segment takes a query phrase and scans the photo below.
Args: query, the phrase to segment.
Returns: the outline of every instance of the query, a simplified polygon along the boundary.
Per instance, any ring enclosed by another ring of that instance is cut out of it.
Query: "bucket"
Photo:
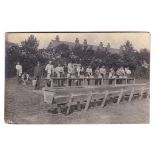
[[[37,80],[32,80],[32,86],[36,86],[36,84]]]
[[[54,95],[55,97],[55,92],[53,91],[49,91],[43,90],[44,99],[44,103],[51,104],[53,103]]]

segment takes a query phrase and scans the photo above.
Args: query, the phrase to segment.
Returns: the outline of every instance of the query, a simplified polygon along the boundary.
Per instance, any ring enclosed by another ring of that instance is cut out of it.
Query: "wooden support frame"
[[[107,89],[105,92],[104,99],[102,100],[101,107],[103,108],[105,105],[106,100],[109,94],[109,91]]]
[[[121,100],[123,95],[124,89],[121,89],[117,102],[117,104],[119,104]]]
[[[66,115],[68,115],[70,111],[72,99],[73,98],[72,94],[70,94],[69,101],[67,105],[67,108]]]
[[[133,97],[134,91],[136,89],[132,88],[128,101],[128,103],[130,103]]]
[[[74,101],[73,99],[75,99],[74,96],[78,97],[79,95],[79,99],[80,101],[80,96],[84,95],[87,96],[83,101],[81,99],[80,104],[85,104],[84,111],[85,113],[88,110],[91,102],[91,98],[93,101],[99,100],[97,101],[101,101],[100,107],[101,105],[102,109],[105,105],[105,101],[106,102],[108,96],[111,95],[112,98],[117,97],[117,104],[120,104],[120,102],[123,96],[127,92],[129,97],[128,98],[127,103],[130,103],[133,98],[134,95],[138,96],[139,101],[140,100],[143,98],[144,94],[147,94],[147,96],[145,97],[149,98],[149,88],[147,88],[147,86],[142,85],[141,84],[139,88],[133,88],[136,86],[134,86],[130,89],[123,89],[123,88],[119,90],[115,91],[109,91],[107,90],[103,92],[94,92],[96,93],[90,92],[86,93],[65,95],[55,96],[55,93],[51,91],[46,90],[44,89],[46,88],[42,89],[44,100],[45,103],[57,106],[57,110],[59,107],[59,105],[64,104],[67,106],[67,110],[66,114],[67,116],[70,112],[71,106],[74,105],[78,105],[79,102]],[[95,96],[97,100],[94,100],[95,98],[92,97],[93,94],[103,95],[103,99],[101,98],[102,99],[98,98],[101,96]],[[61,103],[61,101],[64,101],[63,98],[64,97],[68,98],[65,100],[66,101]],[[55,102],[56,101],[52,99],[57,99],[61,98],[63,100],[58,100]],[[60,108],[59,110],[61,110]]]
[[[73,102],[75,96],[76,97],[80,96],[79,97],[81,96],[85,96],[86,98],[86,104],[84,110],[84,111],[88,111],[87,110],[89,107],[91,97],[91,93],[87,93],[89,94],[78,94],[74,95],[76,94],[71,94],[69,100],[68,104],[67,105],[68,108],[67,109],[66,115],[68,115],[70,111],[72,105],[78,105],[78,102],[75,103],[77,104],[73,104],[74,100]],[[79,100],[80,100],[80,99],[79,98]],[[84,100],[84,99],[83,98],[83,100]],[[82,102],[83,102],[83,101],[82,100]]]
[[[74,78],[60,77],[61,78],[52,77],[51,80],[51,87],[76,87],[76,85],[72,85],[72,82],[75,80],[80,80],[82,81],[80,86],[86,87],[89,86],[87,82],[89,82],[86,80],[90,80],[90,84],[92,79],[93,80],[95,81],[95,79],[101,80],[101,85],[99,86],[110,85],[111,85],[111,84],[109,84],[110,79],[111,81],[112,79],[112,86],[113,85],[116,86],[118,85],[117,80],[119,80],[119,78],[85,78],[87,77],[81,78]],[[128,83],[128,80],[132,80],[133,81],[132,84],[135,84],[135,79],[133,78],[120,78],[120,80],[123,79],[121,80],[125,80],[125,85],[129,84]],[[63,82],[63,85],[62,86],[58,86],[58,81],[62,84]],[[72,81],[70,86],[69,84],[70,79],[71,80]],[[106,80],[107,81],[109,82],[107,82],[108,84],[106,84]],[[92,86],[91,83],[90,86]],[[96,85],[94,84],[93,84],[94,86]]]
[[[143,98],[144,88],[143,86],[140,91],[139,101],[140,100]]]
[[[93,93],[89,93],[89,95],[87,99],[86,106],[85,104],[84,112],[86,112],[87,111],[89,107],[92,94]]]

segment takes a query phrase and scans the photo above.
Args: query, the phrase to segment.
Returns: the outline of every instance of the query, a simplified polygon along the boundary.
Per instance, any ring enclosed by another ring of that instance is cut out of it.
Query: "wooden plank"
[[[69,101],[69,95],[58,95],[60,96],[55,96],[54,99],[57,105],[58,104],[62,104],[70,102]]]
[[[94,92],[96,93],[92,93],[91,101],[103,99],[105,94],[105,92]]]

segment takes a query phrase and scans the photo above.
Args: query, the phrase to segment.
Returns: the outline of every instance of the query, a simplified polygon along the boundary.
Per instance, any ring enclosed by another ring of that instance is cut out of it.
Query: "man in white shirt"
[[[91,66],[88,66],[87,70],[86,68],[86,74],[87,72],[88,77],[92,76],[92,70]]]
[[[88,68],[86,70],[87,75],[88,79],[87,80],[89,86],[90,84],[90,79],[88,78],[92,78],[92,70],[91,66],[88,66]]]
[[[123,67],[121,67],[117,70],[116,74],[117,72],[117,76],[121,79],[118,79],[117,82],[118,84],[122,84],[123,82],[124,81],[120,78],[126,78],[125,75],[125,71]]]
[[[107,77],[106,76],[106,70],[105,66],[102,66],[99,70],[101,75],[102,75],[103,78]]]
[[[109,78],[113,78],[115,73],[114,69],[112,68],[110,68],[109,74]]]
[[[58,65],[55,69],[55,70],[57,77],[58,78],[62,77],[63,73],[64,75],[64,70],[63,65],[62,67],[59,63]],[[58,86],[63,86],[63,79],[58,79]]]
[[[127,68],[126,66],[125,70],[126,76],[129,77],[131,76],[131,71],[128,66]]]
[[[72,63],[69,63],[68,66],[68,72],[67,76],[68,78],[71,77],[72,73],[73,75],[74,69]]]
[[[22,68],[22,64],[21,66],[19,62],[17,62],[16,68],[17,80],[19,84],[21,82]]]
[[[76,67],[78,68],[77,69],[78,76],[79,78],[81,74],[84,70],[82,66],[80,65]]]
[[[62,74],[64,74],[64,69],[59,63],[58,65],[55,69],[55,70],[57,77],[58,78],[62,77]]]
[[[47,73],[47,79],[50,79],[51,75],[53,72],[53,68],[52,61],[48,61],[50,62],[46,65],[45,70]]]
[[[124,68],[122,67],[120,67],[117,71],[117,76],[120,78],[124,78],[125,74]]]

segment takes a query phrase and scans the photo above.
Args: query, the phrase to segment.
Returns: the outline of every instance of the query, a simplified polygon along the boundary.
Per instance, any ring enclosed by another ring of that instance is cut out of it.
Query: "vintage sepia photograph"
[[[5,122],[11,124],[148,124],[150,121],[150,39],[150,32],[7,32],[5,35]]]

